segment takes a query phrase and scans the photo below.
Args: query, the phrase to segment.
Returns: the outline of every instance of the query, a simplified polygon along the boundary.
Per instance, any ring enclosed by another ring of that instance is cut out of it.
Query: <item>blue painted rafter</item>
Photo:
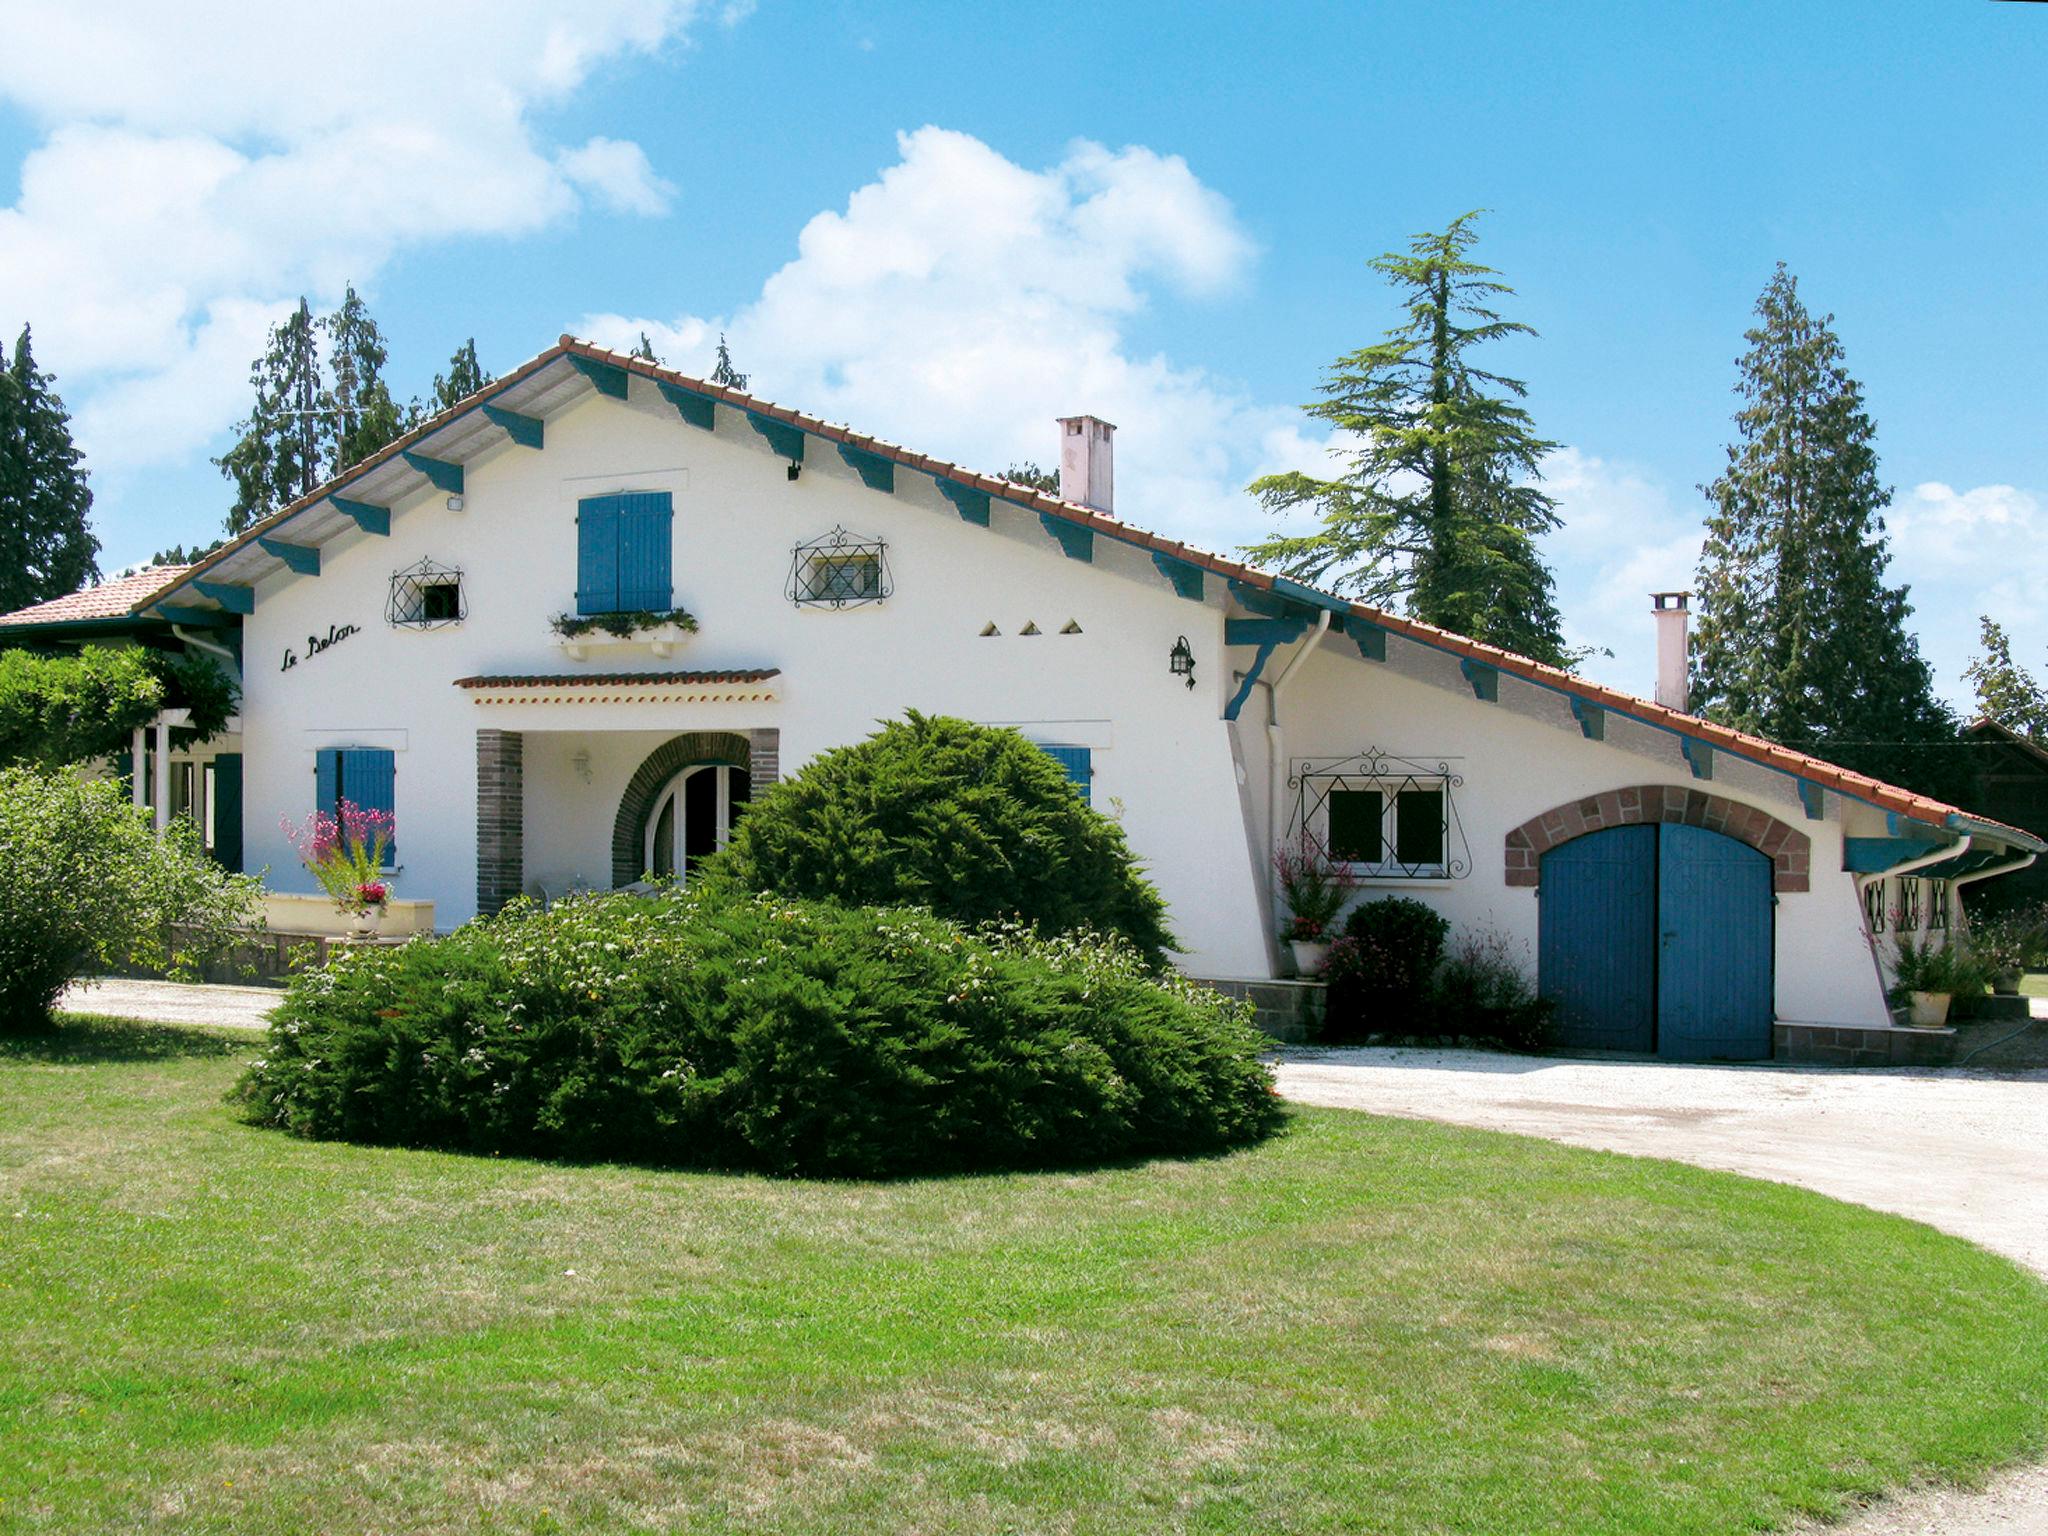
[[[1343,632],[1354,641],[1362,658],[1383,664],[1387,658],[1387,632],[1384,627],[1353,615],[1347,615],[1343,621]]]
[[[750,424],[768,443],[773,451],[794,463],[801,464],[804,458],[805,439],[802,429],[772,417],[750,411],[746,415]]]
[[[1092,529],[1055,514],[1040,512],[1040,519],[1045,531],[1061,545],[1063,551],[1069,558],[1092,563],[1094,534]]]
[[[1714,776],[1714,747],[1709,743],[1691,736],[1681,736],[1681,749],[1695,779],[1712,780]]]
[[[1570,697],[1570,707],[1586,740],[1604,741],[1604,725],[1606,713],[1601,706],[1574,695]]]
[[[319,547],[290,543],[266,536],[259,536],[256,542],[265,552],[280,560],[296,574],[318,576],[321,570],[321,556]]]
[[[515,444],[538,450],[544,448],[544,421],[539,418],[525,415],[485,403],[481,409],[486,418],[506,432]]]
[[[590,380],[599,393],[622,400],[628,397],[628,376],[625,370],[614,365],[571,352],[568,357],[574,367]]]
[[[1251,619],[1225,618],[1225,644],[1229,646],[1269,646],[1292,642],[1301,638],[1306,628],[1305,621],[1297,618],[1265,618]]]
[[[1178,595],[1184,598],[1199,602],[1204,599],[1204,574],[1201,567],[1191,562],[1160,552],[1155,551],[1152,557],[1156,568],[1171,584]]]
[[[352,519],[363,532],[381,536],[388,536],[390,531],[390,512],[388,507],[371,504],[338,496],[330,496],[329,501],[336,510]]]
[[[437,488],[450,494],[462,494],[464,489],[463,465],[439,459],[411,450],[401,450],[401,456],[406,464],[425,477]]]
[[[1487,702],[1497,702],[1499,674],[1498,669],[1490,664],[1464,657],[1460,661],[1460,670],[1477,699]]]
[[[156,605],[157,610],[168,622],[190,626],[215,627],[229,624],[235,621],[223,610],[171,603],[161,603]]]
[[[715,407],[712,399],[668,382],[657,380],[657,387],[686,423],[708,431],[715,429]]]
[[[1813,820],[1823,819],[1825,814],[1825,789],[1821,785],[1805,779],[1799,779],[1797,783],[1800,798],[1807,818]]]
[[[870,489],[888,493],[894,491],[894,462],[886,457],[842,442],[837,447],[843,461],[857,473],[865,485]]]
[[[985,528],[991,526],[990,494],[974,487],[939,476],[935,481],[938,490],[956,509],[964,520]]]
[[[253,614],[255,603],[255,594],[253,588],[242,585],[199,580],[194,580],[192,585],[199,594],[215,602],[223,609],[231,613],[246,615]]]
[[[1940,844],[1921,837],[1845,837],[1843,841],[1844,851],[1844,869],[1852,873],[1874,874],[1886,871],[1900,864],[1919,859],[1939,850]]]

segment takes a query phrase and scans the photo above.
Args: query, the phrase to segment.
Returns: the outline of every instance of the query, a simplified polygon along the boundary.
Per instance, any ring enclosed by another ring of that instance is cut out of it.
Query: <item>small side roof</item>
[[[0,615],[0,629],[36,628],[88,624],[132,618],[151,596],[167,584],[181,579],[192,567],[184,565],[147,567],[48,601]]]

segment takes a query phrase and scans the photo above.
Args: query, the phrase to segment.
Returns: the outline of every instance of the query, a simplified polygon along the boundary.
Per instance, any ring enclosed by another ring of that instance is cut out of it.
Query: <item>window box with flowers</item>
[[[679,608],[666,610],[637,610],[583,614],[561,613],[550,622],[565,654],[573,660],[582,660],[593,654],[620,649],[646,649],[658,658],[667,658],[699,628],[696,619],[687,611]]]

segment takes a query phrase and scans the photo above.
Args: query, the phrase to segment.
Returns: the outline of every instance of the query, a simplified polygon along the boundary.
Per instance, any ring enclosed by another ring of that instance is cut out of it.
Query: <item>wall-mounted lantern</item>
[[[1187,639],[1184,635],[1178,638],[1169,655],[1169,667],[1172,675],[1185,678],[1187,687],[1191,690],[1197,685],[1194,674],[1195,659]]]

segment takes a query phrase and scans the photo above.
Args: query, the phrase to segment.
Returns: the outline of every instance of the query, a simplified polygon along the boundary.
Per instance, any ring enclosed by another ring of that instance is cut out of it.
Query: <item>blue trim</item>
[[[1487,702],[1497,702],[1499,674],[1497,667],[1462,656],[1459,663],[1461,672],[1477,699]]]
[[[1696,780],[1712,780],[1714,776],[1714,749],[1711,744],[1690,736],[1681,736],[1681,750]]]
[[[154,605],[157,611],[167,621],[174,624],[213,627],[223,626],[231,622],[221,610],[165,602]]]
[[[1297,618],[1283,619],[1247,619],[1225,618],[1225,645],[1230,646],[1254,645],[1265,647],[1298,640],[1306,630],[1306,621]]]
[[[842,442],[837,445],[842,460],[857,473],[869,489],[891,494],[894,489],[894,462],[886,457]]]
[[[1226,705],[1223,718],[1229,721],[1235,721],[1274,650],[1280,642],[1276,639],[1267,641],[1259,645],[1253,664],[1244,677],[1237,691]]]
[[[1256,614],[1275,619],[1292,617],[1291,606],[1285,599],[1271,591],[1257,587],[1238,578],[1228,578],[1228,587],[1231,594],[1241,605]]]
[[[1092,563],[1093,547],[1093,530],[1051,513],[1041,512],[1039,516],[1045,531],[1059,543],[1067,557],[1087,563]]]
[[[773,451],[794,463],[802,464],[804,457],[804,432],[798,427],[749,410],[746,414],[749,423],[768,443]]]
[[[628,398],[628,376],[625,369],[571,352],[566,355],[573,366],[590,380],[599,393],[621,400]]]
[[[1896,866],[1938,851],[1939,845],[1924,839],[1909,837],[1844,837],[1843,868],[1850,872],[1864,874],[1882,873]]]
[[[260,535],[255,542],[265,552],[280,560],[295,574],[317,576],[321,573],[320,549],[316,546],[294,544]]]
[[[715,429],[715,402],[709,397],[700,395],[664,380],[657,380],[657,387],[686,423],[707,431]]]
[[[1825,787],[1805,779],[1798,779],[1797,784],[1800,799],[1807,819],[1820,820],[1825,817]]]
[[[1152,556],[1156,568],[1169,582],[1179,597],[1199,602],[1204,600],[1204,572],[1200,566],[1167,554],[1155,551]]]
[[[489,404],[484,404],[479,408],[491,422],[506,432],[513,442],[519,445],[538,450],[544,447],[544,423],[542,419],[521,414]]]
[[[1604,741],[1605,710],[1600,706],[1575,696],[1570,696],[1570,706],[1585,739],[1597,741]]]
[[[1343,621],[1343,631],[1356,645],[1362,658],[1377,663],[1384,663],[1387,658],[1387,632],[1384,627],[1353,615],[1346,615]]]
[[[253,588],[241,585],[214,582],[196,578],[191,584],[201,595],[219,604],[222,609],[232,613],[247,615],[253,614],[255,603],[255,594]]]
[[[963,520],[987,528],[991,521],[989,494],[977,488],[942,477],[935,476],[935,484],[940,493],[954,506]]]
[[[1285,577],[1274,577],[1272,590],[1288,600],[1305,605],[1313,609],[1323,610],[1342,615],[1348,614],[1349,602]]]
[[[390,532],[390,508],[336,496],[329,496],[330,504],[338,511],[352,519],[363,532],[379,536],[388,536]]]
[[[450,494],[462,494],[464,489],[463,469],[460,464],[435,458],[409,449],[401,451],[401,456],[408,465],[423,475],[437,488]]]

